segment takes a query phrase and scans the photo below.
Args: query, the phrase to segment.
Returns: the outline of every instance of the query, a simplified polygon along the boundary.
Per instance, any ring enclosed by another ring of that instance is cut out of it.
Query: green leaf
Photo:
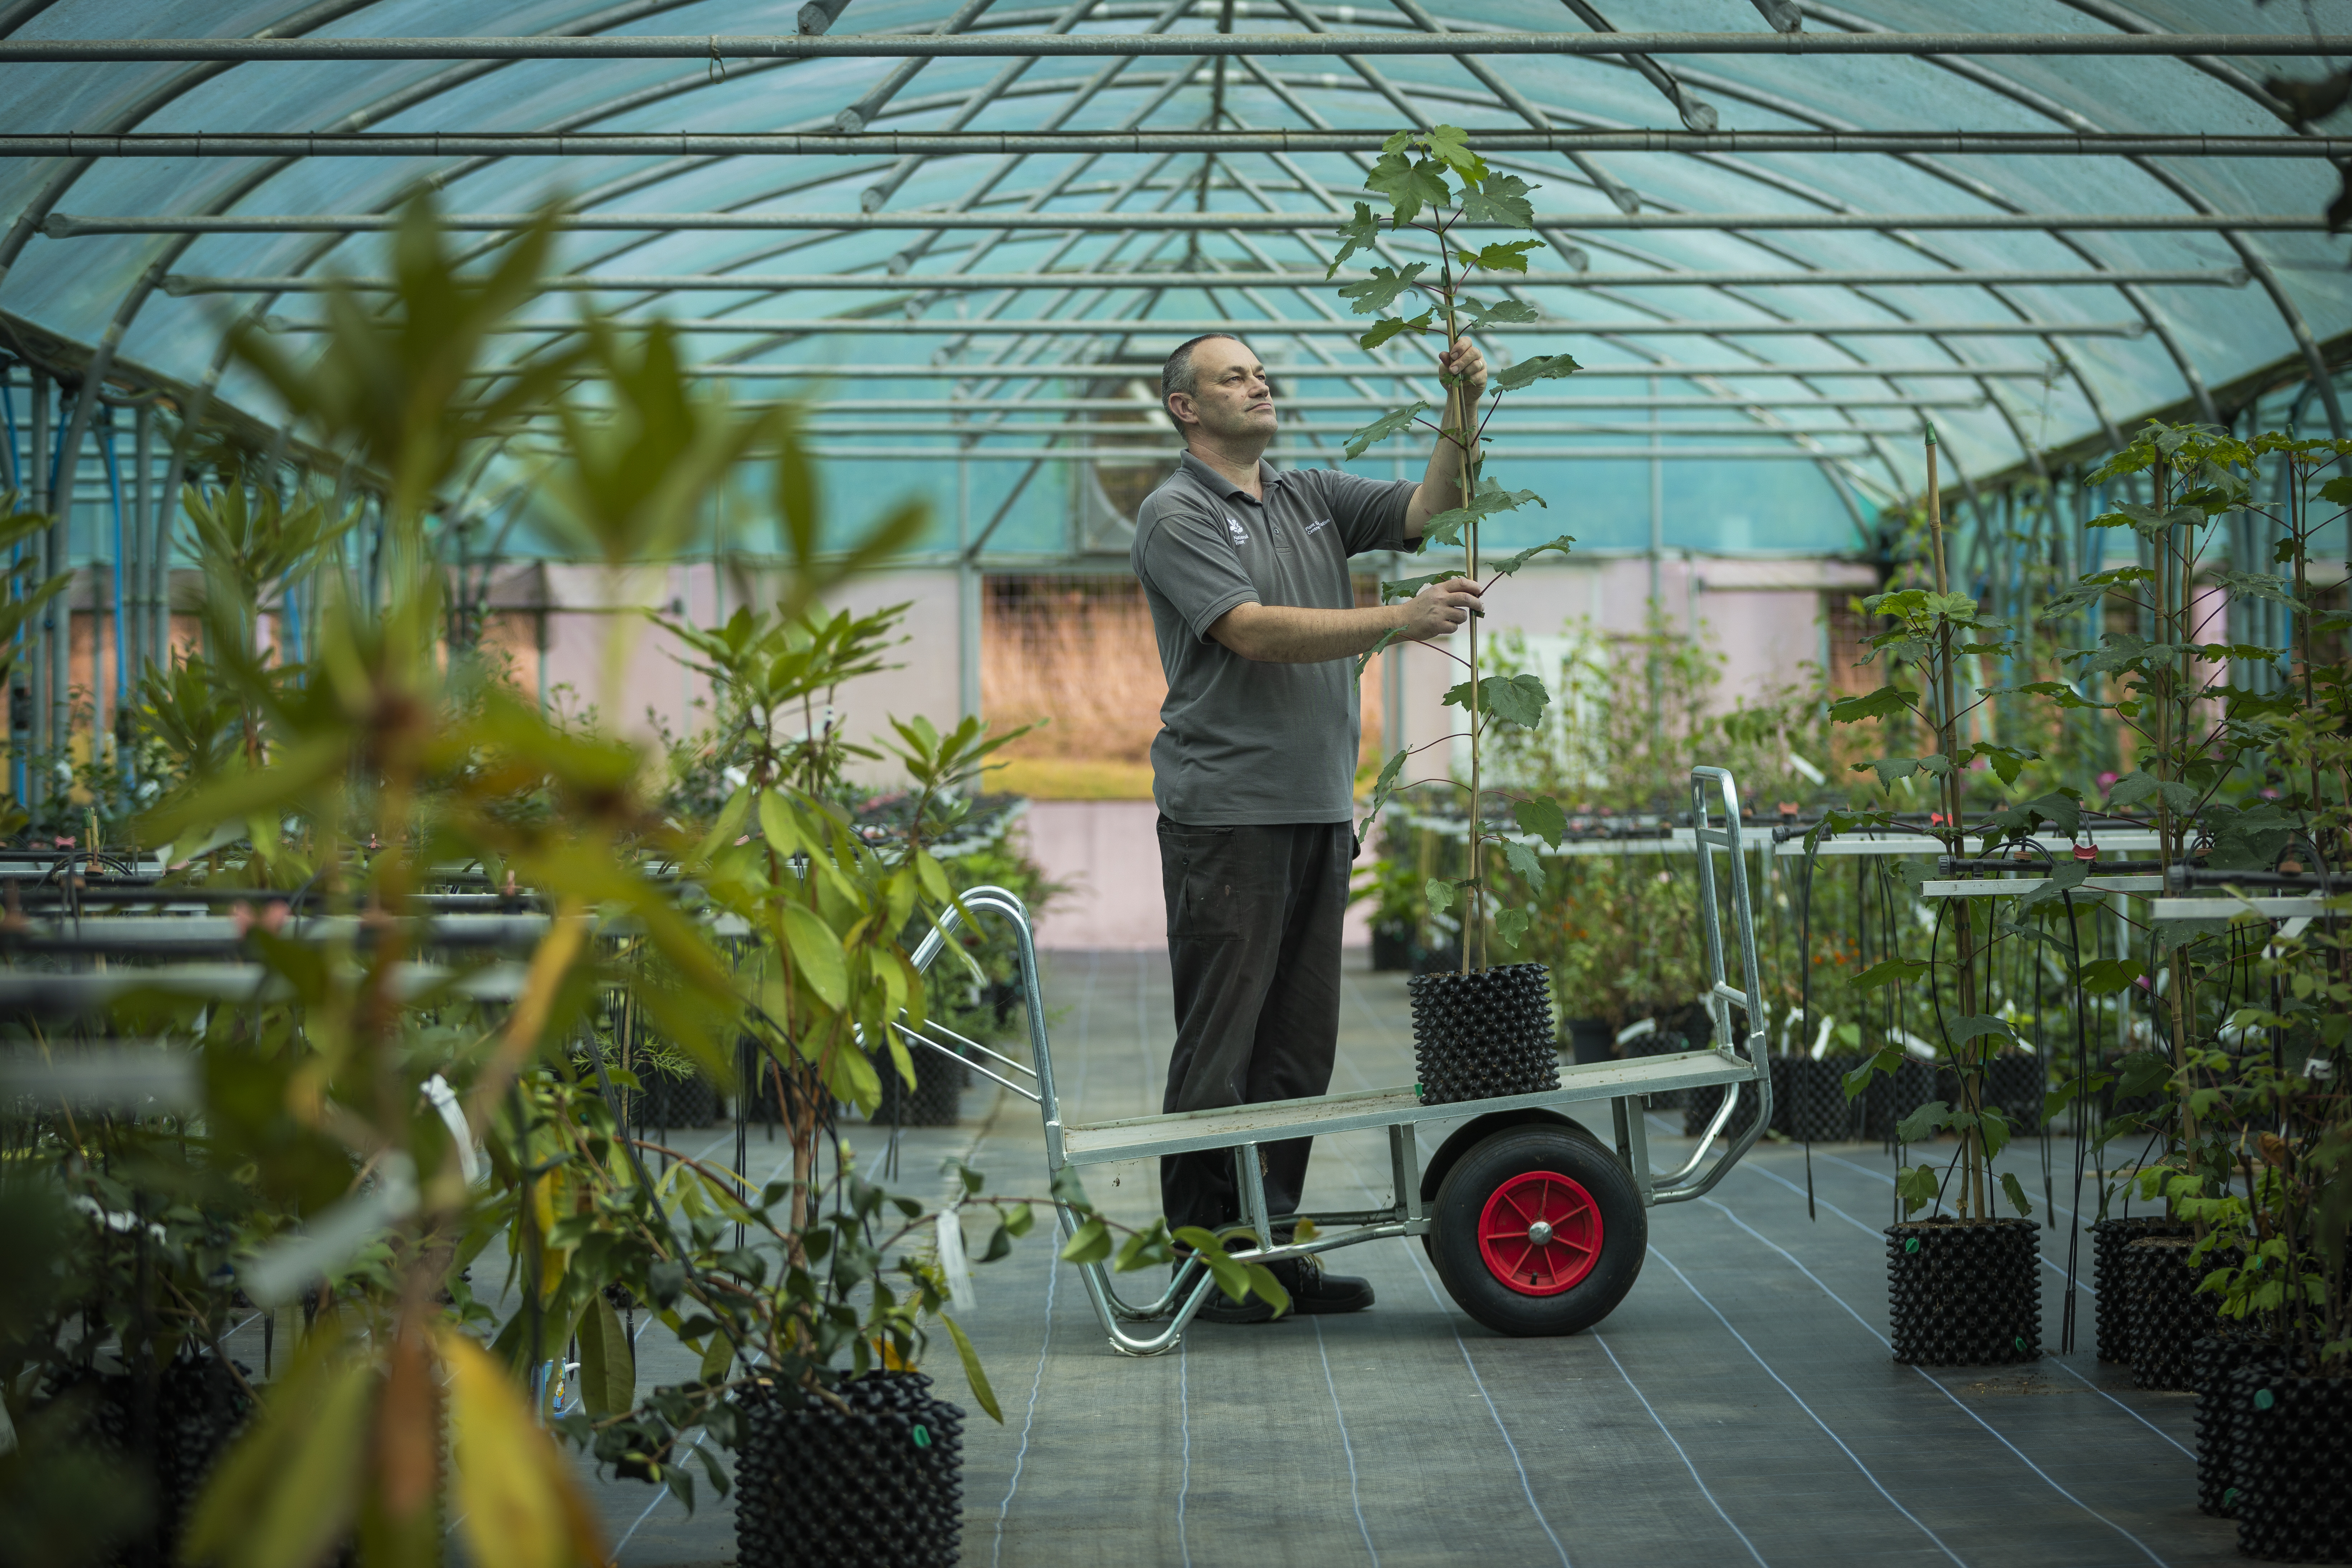
[[[1465,220],[1475,223],[1495,223],[1526,229],[1533,227],[1534,213],[1528,196],[1536,187],[1514,175],[1505,174],[1488,178],[1480,185],[1464,190],[1461,206]]]
[[[1413,137],[1413,144],[1426,148],[1432,156],[1440,161],[1467,184],[1475,185],[1488,180],[1487,166],[1482,157],[1470,149],[1467,132],[1451,125],[1441,124]]]
[[[1539,240],[1517,240],[1484,245],[1475,253],[1465,249],[1457,250],[1456,258],[1465,268],[1494,271],[1506,271],[1525,274],[1528,269],[1527,254],[1543,248]]]
[[[2197,811],[2198,793],[2187,785],[2175,781],[2163,781],[2143,771],[2136,771],[2118,779],[2109,790],[2108,801],[2111,805],[2122,806],[2158,798],[2175,813],[2187,816]]]
[[[942,1312],[940,1318],[954,1342],[971,1390],[976,1401],[986,1414],[1000,1425],[1003,1423],[1003,1413],[981,1362],[968,1335],[951,1317]]]
[[[1538,381],[1562,378],[1582,368],[1570,355],[1563,354],[1532,357],[1503,368],[1493,376],[1492,384],[1496,390],[1507,392],[1519,390]]]
[[[1948,1038],[1951,1045],[1957,1047],[1984,1036],[1994,1036],[2005,1040],[2016,1039],[2015,1031],[2005,1020],[1991,1015],[1970,1015],[1960,1018],[1951,1026]]]
[[[1514,575],[1537,555],[1547,552],[1570,553],[1574,542],[1573,536],[1561,534],[1549,541],[1521,551],[1499,563],[1490,563],[1493,575],[1498,577]]]
[[[1417,400],[1408,407],[1393,410],[1352,433],[1347,441],[1346,455],[1350,460],[1360,457],[1366,449],[1402,431],[1412,428],[1418,417],[1432,406],[1424,401]]]
[[[2302,607],[2293,595],[2290,584],[2284,579],[2274,575],[2223,570],[2214,574],[2215,579],[2232,595],[2241,598],[2263,599],[2298,608]]]
[[[1545,868],[1533,847],[1515,839],[1504,839],[1501,844],[1507,864],[1528,883],[1534,897],[1541,897],[1545,887],[1546,879]]]
[[[1843,1082],[1845,1099],[1850,1102],[1866,1091],[1874,1077],[1882,1072],[1891,1077],[1905,1058],[1905,1053],[1895,1047],[1887,1047],[1868,1058],[1862,1064],[1843,1077]]]
[[[1441,164],[1433,160],[1410,158],[1400,153],[1390,153],[1380,158],[1364,183],[1366,188],[1385,198],[1391,206],[1392,222],[1400,226],[1411,224],[1425,207],[1445,207],[1452,198]]]
[[[1058,1254],[1063,1260],[1080,1265],[1098,1263],[1110,1256],[1114,1246],[1106,1222],[1098,1216],[1087,1218],[1076,1231]]]
[[[1515,510],[1530,502],[1548,508],[1548,503],[1533,490],[1506,491],[1493,479],[1482,479],[1468,504],[1435,514],[1423,525],[1422,536],[1424,545],[1457,543],[1465,528],[1487,517]]]
[[[2003,1172],[2000,1178],[2003,1192],[2020,1216],[2029,1216],[2034,1212],[2017,1176],[2012,1173]]]
[[[1532,917],[1527,910],[1505,908],[1497,910],[1494,917],[1494,931],[1498,939],[1516,951],[1519,948],[1532,922]]]
[[[1344,243],[1327,270],[1327,279],[1335,275],[1339,268],[1358,250],[1372,248],[1377,244],[1380,226],[1368,205],[1358,201],[1353,205],[1353,216],[1336,231]]]
[[[1542,838],[1553,847],[1558,847],[1568,830],[1564,811],[1556,800],[1544,796],[1536,796],[1513,803],[1514,816],[1521,829]]]
[[[1424,887],[1424,898],[1433,913],[1443,913],[1451,908],[1455,899],[1455,887],[1451,881],[1433,878],[1426,880]]]
[[[1368,813],[1359,830],[1359,837],[1368,837],[1370,826],[1394,792],[1396,783],[1410,754],[1410,748],[1401,748],[1388,759],[1375,783]]]
[[[1905,1215],[1906,1219],[1918,1209],[1935,1201],[1940,1186],[1936,1173],[1931,1165],[1922,1163],[1918,1167],[1899,1171],[1896,1182],[1897,1194],[1903,1200]]]
[[[1917,1142],[1930,1138],[1937,1131],[1951,1123],[1958,1113],[1942,1100],[1930,1100],[1923,1103],[1897,1123],[1896,1135],[1905,1142]]]
[[[781,903],[779,920],[790,954],[801,979],[822,1004],[836,1011],[846,1006],[848,999],[846,955],[839,937],[814,910],[791,899]]]
[[[2141,977],[2143,971],[2139,960],[2126,958],[2096,960],[2082,965],[2080,987],[2087,994],[2096,995],[2115,994],[2125,991]]]
[[[295,1365],[269,1389],[266,1404],[216,1465],[186,1529],[183,1548],[188,1561],[219,1562],[226,1568],[307,1568],[325,1555],[353,1517],[366,1455],[368,1419],[378,1380],[371,1362],[347,1354],[338,1337],[321,1332],[297,1352]]]
[[[2019,898],[2015,908],[2019,914],[2044,904],[2062,901],[2065,893],[2080,887],[2093,871],[2095,863],[2070,859],[2056,862],[2040,884]]]
[[[1416,262],[1397,269],[1383,266],[1373,268],[1368,279],[1341,286],[1337,290],[1339,296],[1351,301],[1351,310],[1358,314],[1375,314],[1385,312],[1399,296],[1414,288],[1416,279],[1426,270],[1426,264]]]
[[[1412,319],[1388,318],[1381,321],[1359,337],[1360,347],[1367,351],[1379,347],[1394,337],[1405,332],[1423,333],[1432,330],[1434,311],[1425,311],[1420,316]]]
[[[757,808],[757,815],[763,837],[772,853],[788,857],[803,849],[803,841],[790,807],[780,793],[772,788],[760,792]]]
[[[1529,673],[1483,678],[1477,684],[1477,710],[1492,715],[1496,721],[1532,729],[1540,723],[1543,711],[1549,701],[1549,694],[1540,678]],[[1444,704],[1469,708],[1471,698],[1471,685],[1466,680],[1448,689],[1443,700]]]
[[[1892,984],[1906,983],[1928,973],[1931,966],[1927,962],[1896,958],[1891,958],[1872,965],[1852,977],[1846,984],[1854,990],[1867,990]]]
[[[1291,1310],[1292,1302],[1288,1292],[1270,1268],[1264,1265],[1251,1263],[1244,1266],[1249,1290],[1272,1307],[1277,1319],[1286,1315]]]
[[[625,1414],[635,1406],[635,1372],[633,1345],[616,1311],[600,1290],[592,1296],[578,1326],[583,1405],[590,1415],[600,1417]]]
[[[1494,323],[1532,324],[1539,320],[1539,314],[1533,306],[1523,301],[1507,299],[1490,306],[1478,305],[1475,301],[1465,301],[1471,310],[1466,320],[1457,315],[1457,332],[1470,332],[1483,331]]]
[[[1860,696],[1835,700],[1829,705],[1828,715],[1833,723],[1851,723],[1874,719],[1895,717],[1912,712],[1915,694],[1889,684]]]

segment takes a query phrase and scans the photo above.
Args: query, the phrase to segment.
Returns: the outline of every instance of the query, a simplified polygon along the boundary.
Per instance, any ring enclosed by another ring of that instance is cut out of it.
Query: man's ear
[[[1166,399],[1163,405],[1170,417],[1181,429],[1186,423],[1198,423],[1197,412],[1193,409],[1192,395],[1181,392],[1171,394]]]

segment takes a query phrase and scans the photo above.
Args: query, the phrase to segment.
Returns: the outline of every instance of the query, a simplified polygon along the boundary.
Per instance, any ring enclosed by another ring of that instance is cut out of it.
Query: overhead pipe
[[[1480,336],[1633,335],[1779,336],[2059,336],[2137,338],[2148,334],[2148,323],[2139,320],[2074,322],[2043,321],[1950,322],[1889,320],[1845,321],[1633,320],[1600,321],[1559,319],[1526,323],[1491,323],[1478,330]],[[1106,323],[1097,320],[1008,319],[983,322],[868,320],[856,318],[774,318],[721,317],[669,320],[668,325],[679,333],[865,336],[1101,336]],[[1189,336],[1203,333],[1360,337],[1370,323],[1364,320],[1154,320],[1128,322],[1122,335]],[[582,331],[579,321],[509,321],[482,329],[495,335],[529,335]],[[262,323],[272,333],[300,334],[329,331],[330,322],[272,317]],[[860,374],[872,374],[878,367],[866,366]]]

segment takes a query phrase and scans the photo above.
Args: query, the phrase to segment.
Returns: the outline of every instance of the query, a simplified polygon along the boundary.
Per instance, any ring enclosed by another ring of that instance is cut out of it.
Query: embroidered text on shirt
[[[1237,545],[1246,544],[1249,541],[1248,535],[1236,518],[1229,517],[1225,520],[1234,542]]]

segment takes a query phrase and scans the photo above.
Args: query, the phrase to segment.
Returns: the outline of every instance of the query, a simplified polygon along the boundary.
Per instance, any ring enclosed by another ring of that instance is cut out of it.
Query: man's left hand
[[[1438,367],[1443,375],[1458,378],[1465,404],[1475,404],[1483,395],[1487,377],[1486,366],[1479,349],[1468,338],[1457,339],[1452,348],[1438,355]]]

